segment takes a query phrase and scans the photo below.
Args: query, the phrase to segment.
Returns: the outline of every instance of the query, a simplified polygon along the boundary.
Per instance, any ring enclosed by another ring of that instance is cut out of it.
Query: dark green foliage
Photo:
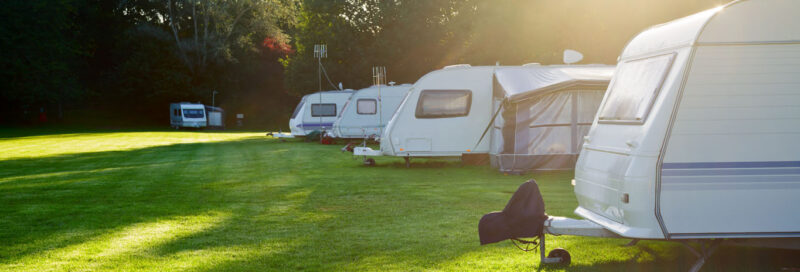
[[[388,80],[400,83],[413,83],[422,75],[447,65],[465,63],[475,65],[517,65],[533,62],[545,64],[560,64],[564,48],[582,51],[586,57],[582,63],[599,63],[614,64],[627,41],[649,26],[662,23],[728,2],[724,0],[633,1],[623,0],[594,1],[576,0],[552,1],[512,0],[447,0],[413,1],[389,0],[383,1],[363,0],[341,1],[305,0],[303,12],[296,29],[292,33],[297,50],[296,54],[284,60],[287,87],[298,94],[318,90],[316,60],[313,59],[313,44],[328,44],[329,58],[322,60],[335,84],[342,81],[347,88],[363,88],[371,83],[371,66],[387,66]],[[329,84],[324,83],[321,89],[330,89]]]
[[[258,1],[218,1],[196,0],[157,1],[135,0],[48,0],[44,1],[5,1],[0,4],[0,64],[1,98],[5,106],[0,111],[0,124],[39,123],[39,112],[42,108],[49,117],[48,123],[59,121],[86,123],[99,123],[126,125],[117,123],[120,118],[143,124],[166,125],[168,103],[184,101],[212,104],[212,91],[219,91],[214,102],[230,111],[229,118],[243,112],[247,118],[245,124],[262,129],[275,124],[274,120],[284,119],[297,99],[284,91],[283,74],[278,58],[292,51],[282,30],[293,25],[296,5],[292,0]],[[66,114],[61,118],[62,108]]]
[[[79,95],[78,74],[77,70],[79,58],[87,53],[85,48],[78,39],[78,26],[76,22],[77,10],[73,1],[66,0],[40,1],[11,0],[3,2],[0,11],[0,90],[0,98],[3,102],[0,123],[10,118],[32,118],[42,106],[60,104]],[[9,116],[8,112],[13,112],[15,116]]]
[[[560,63],[562,50],[569,48],[585,53],[584,63],[613,63],[628,40],[645,28],[728,2],[724,0],[633,1],[625,0],[592,1],[466,0],[385,1],[361,0],[47,0],[34,1],[8,0],[0,2],[0,100],[0,125],[15,123],[37,123],[40,109],[47,111],[49,122],[58,121],[127,126],[133,123],[167,126],[167,103],[183,101],[211,103],[213,90],[219,91],[215,103],[227,110],[229,119],[245,113],[245,125],[254,128],[285,129],[286,120],[301,94],[334,87],[325,80],[319,85],[317,63],[313,56],[313,44],[327,44],[329,53],[323,61],[334,86],[342,82],[345,88],[361,88],[371,85],[372,66],[387,66],[389,82],[412,83],[424,74],[447,65],[462,63],[477,65],[516,65],[531,62],[547,64]]]

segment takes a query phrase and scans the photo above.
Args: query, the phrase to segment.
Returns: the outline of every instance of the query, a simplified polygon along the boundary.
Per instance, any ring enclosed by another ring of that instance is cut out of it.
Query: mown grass
[[[507,177],[487,167],[465,167],[456,162],[416,160],[408,170],[400,159],[378,158],[378,167],[364,167],[359,160],[339,151],[339,145],[327,146],[296,141],[283,142],[265,137],[263,133],[191,132],[121,132],[51,133],[35,137],[36,131],[0,131],[0,167],[0,271],[70,271],[99,270],[122,271],[206,271],[345,270],[354,271],[387,270],[508,271],[557,270],[580,271],[676,271],[688,269],[696,258],[680,246],[672,243],[644,241],[633,247],[623,247],[627,240],[574,237],[548,237],[548,247],[565,247],[573,254],[571,267],[539,266],[538,255],[519,251],[508,242],[479,247],[476,223],[484,213],[501,209],[517,186],[529,178],[536,178],[544,195],[548,214],[570,216],[577,205],[569,182],[572,173],[564,172]],[[705,271],[738,271],[796,269],[800,266],[797,251],[725,247],[706,264]]]

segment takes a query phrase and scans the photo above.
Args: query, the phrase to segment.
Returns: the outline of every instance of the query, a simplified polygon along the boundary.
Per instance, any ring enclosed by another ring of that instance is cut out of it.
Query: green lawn
[[[564,270],[587,271],[673,271],[686,270],[695,259],[688,251],[673,243],[644,241],[633,247],[623,247],[627,240],[574,237],[548,237],[548,247],[563,247],[571,251],[573,263],[568,267],[538,266],[538,255],[521,252],[508,242],[479,247],[476,224],[484,213],[501,209],[517,186],[533,176],[540,183],[549,215],[571,216],[577,204],[569,184],[571,173],[566,172],[507,177],[488,167],[464,167],[455,162],[413,160],[412,169],[406,169],[401,159],[379,158],[377,167],[367,168],[349,154],[339,152],[340,145],[327,146],[296,141],[283,142],[265,137],[263,133],[191,132],[127,132],[49,133],[37,136],[37,131],[1,130],[0,141],[0,270],[19,271],[149,270],[230,271],[318,270],[337,271],[391,270],[504,271]],[[724,247],[705,265],[705,271],[737,271],[799,269],[800,259],[797,251]]]

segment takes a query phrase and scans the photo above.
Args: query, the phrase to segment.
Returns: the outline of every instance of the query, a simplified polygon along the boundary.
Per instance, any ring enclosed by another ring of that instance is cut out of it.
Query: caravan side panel
[[[800,213],[796,212],[800,204],[800,113],[800,44],[776,45],[761,44],[757,45],[723,45],[698,47],[682,96],[665,152],[661,175],[661,211],[665,226],[671,238],[793,236],[800,235]]]

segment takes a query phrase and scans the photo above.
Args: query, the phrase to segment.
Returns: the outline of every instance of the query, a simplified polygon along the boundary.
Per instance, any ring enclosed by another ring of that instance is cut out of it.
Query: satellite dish
[[[342,82],[339,82],[339,86],[338,84],[339,90],[343,90],[343,87]]]
[[[565,49],[563,55],[563,62],[566,64],[571,64],[576,63],[582,60],[584,55],[577,51],[569,49]]]

